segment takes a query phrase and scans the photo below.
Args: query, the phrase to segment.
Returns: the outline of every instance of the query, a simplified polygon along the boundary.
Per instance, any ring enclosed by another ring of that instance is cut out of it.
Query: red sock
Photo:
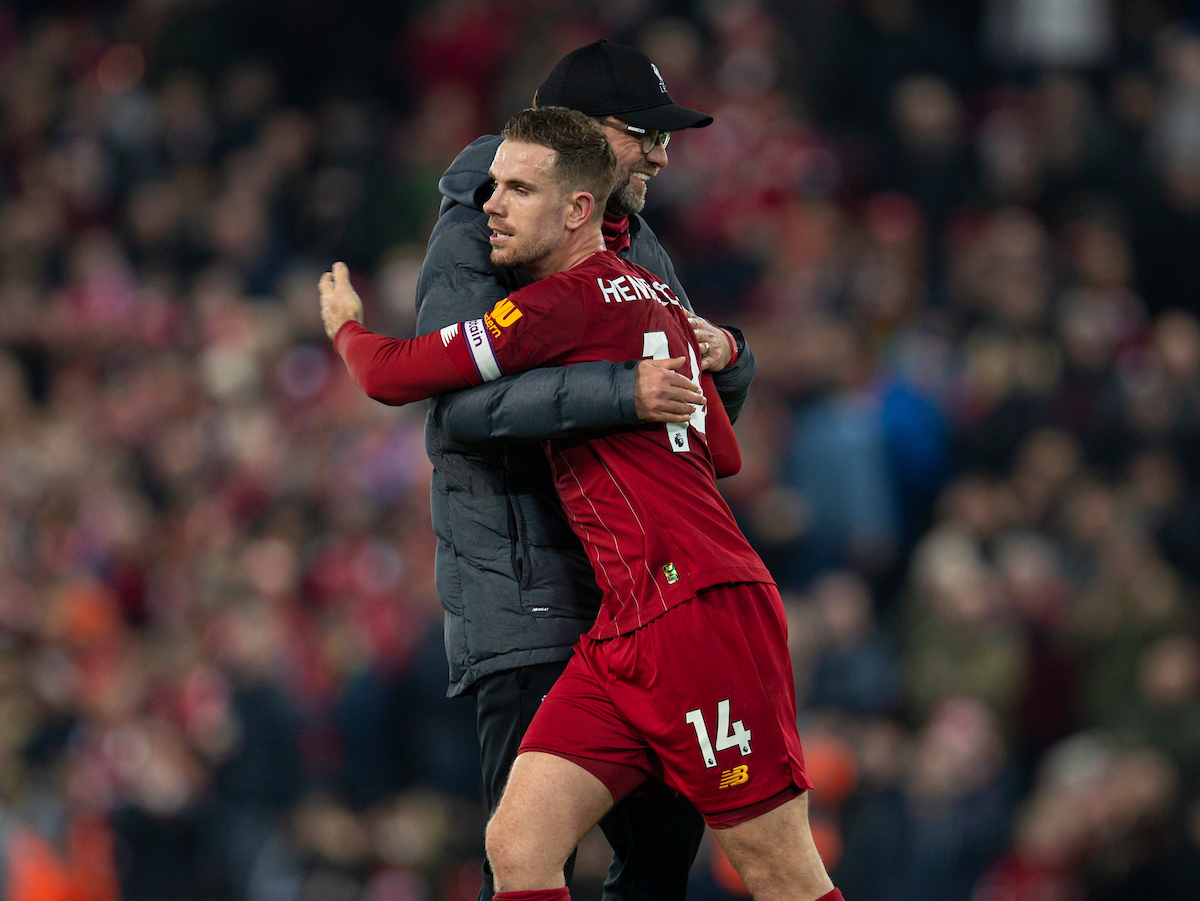
[[[493,895],[493,901],[570,901],[569,889],[565,886],[557,889],[521,891],[509,892],[498,892]]]
[[[845,901],[839,889],[835,887],[834,889],[817,899],[815,901]]]

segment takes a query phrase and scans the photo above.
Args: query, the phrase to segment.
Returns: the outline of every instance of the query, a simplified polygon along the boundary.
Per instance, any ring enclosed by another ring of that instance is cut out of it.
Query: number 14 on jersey
[[[730,699],[718,701],[717,710],[717,734],[715,740],[715,751],[719,752],[737,746],[742,756],[748,756],[751,752],[750,744],[751,732],[745,728],[741,719],[730,723]],[[685,720],[694,727],[699,745],[707,768],[716,767],[717,763],[713,745],[701,710],[696,709],[686,713]]]

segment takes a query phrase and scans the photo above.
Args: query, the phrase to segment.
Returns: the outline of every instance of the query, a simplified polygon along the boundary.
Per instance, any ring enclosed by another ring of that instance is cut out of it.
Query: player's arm
[[[464,388],[472,383],[455,364],[448,345],[440,334],[428,335],[412,339],[394,339],[372,333],[355,320],[343,321],[332,337],[335,348],[344,361],[352,378],[370,398],[391,405],[402,405],[448,391]]]
[[[345,266],[339,263],[321,279],[322,315],[326,327],[352,378],[370,398],[391,405],[401,405],[449,391],[454,391],[497,379],[503,374],[495,351],[486,333],[485,319],[473,320],[448,326],[439,332],[410,339],[399,339],[378,335],[366,329],[356,317],[343,315],[335,300],[329,300],[340,283],[339,266],[345,278]],[[539,357],[533,354],[518,358],[509,353],[509,366],[538,365]]]
[[[353,379],[368,396],[383,403],[399,405],[426,398],[445,391],[456,390],[483,381],[473,367],[469,351],[463,347],[463,329],[458,323],[437,333],[406,340],[385,337],[372,333],[362,325],[363,313],[362,303],[350,282],[348,267],[339,261],[319,279],[320,311],[324,327]]]
[[[705,436],[717,478],[735,475],[740,471],[741,463],[740,449],[729,416],[720,400],[714,377],[704,372],[701,376],[701,387],[709,401],[705,423],[706,432]]]
[[[396,406],[444,392],[493,381],[508,373],[522,372],[546,363],[560,362],[573,350],[587,326],[580,293],[552,279],[515,293],[480,318],[447,326],[439,332],[410,339],[395,339],[374,334],[362,326],[362,303],[351,285],[347,266],[339,262],[319,280],[322,321],[355,382],[372,398]]]

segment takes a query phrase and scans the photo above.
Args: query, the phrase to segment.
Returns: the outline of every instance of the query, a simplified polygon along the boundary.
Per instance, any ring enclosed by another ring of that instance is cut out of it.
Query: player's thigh
[[[713,831],[715,836],[751,894],[758,901],[774,901],[781,898],[790,901],[811,901],[829,892],[833,887],[814,843],[808,820],[808,793],[806,792],[788,802],[746,822]]]
[[[511,770],[500,804],[488,825],[487,836],[488,854],[498,874],[508,867],[520,868],[561,867],[579,841],[613,806],[613,798],[608,788],[597,778],[576,763],[552,754],[535,751],[527,751],[519,755]]]

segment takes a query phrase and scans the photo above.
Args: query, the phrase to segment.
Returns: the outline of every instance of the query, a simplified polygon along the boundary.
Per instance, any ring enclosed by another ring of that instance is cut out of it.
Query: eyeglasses
[[[626,132],[636,138],[640,140],[642,154],[650,154],[659,143],[665,151],[671,139],[671,132],[654,129],[645,129],[614,119],[606,119],[603,123],[609,126]]]

